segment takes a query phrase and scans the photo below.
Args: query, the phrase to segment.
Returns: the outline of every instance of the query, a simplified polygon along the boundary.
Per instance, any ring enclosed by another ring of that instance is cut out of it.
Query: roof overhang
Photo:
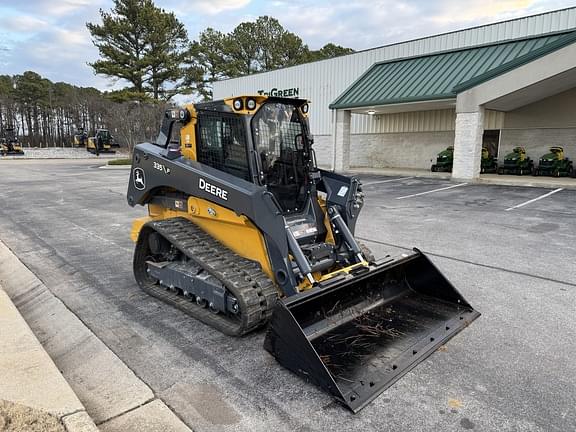
[[[436,110],[449,109],[454,109],[456,105],[456,98],[450,98],[448,99],[440,99],[425,101],[418,101],[402,103],[379,105],[370,105],[363,107],[359,107],[350,109],[351,112],[357,114],[376,115],[407,112]]]
[[[382,113],[438,109],[444,108],[456,98],[460,100],[460,93],[469,93],[471,90],[493,85],[501,77],[518,70],[522,70],[533,63],[540,64],[543,59],[576,46],[576,30],[565,32],[553,33],[537,37],[525,38],[493,44],[377,63],[373,65],[349,87],[330,105],[331,109],[351,111],[357,113]],[[576,55],[565,58],[574,68],[576,65]]]
[[[571,44],[491,79],[459,93],[457,97],[457,112],[469,112],[476,111],[479,106],[494,110],[505,111],[510,111],[567,90],[576,87],[576,44]]]

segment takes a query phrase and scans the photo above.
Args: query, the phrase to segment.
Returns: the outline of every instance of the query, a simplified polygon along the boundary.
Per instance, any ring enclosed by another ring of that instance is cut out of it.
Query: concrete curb
[[[100,166],[99,169],[112,170],[129,170],[131,169],[131,165],[102,165],[104,166]]]
[[[28,324],[30,330],[37,335],[45,350],[46,357],[56,365],[65,380],[77,395],[78,402],[82,408],[72,415],[64,418],[65,427],[72,427],[71,432],[92,432],[99,429],[79,429],[90,416],[99,428],[108,432],[135,432],[139,431],[160,432],[192,432],[160,399],[153,394],[149,386],[145,383],[119,358],[58,298],[20,261],[0,239],[0,283]]]
[[[128,157],[129,153],[117,150],[117,153],[112,154],[108,153],[103,153],[97,156],[88,152],[84,148],[56,147],[50,148],[24,148],[24,155],[20,155],[0,156],[0,160],[19,160],[42,159],[111,159],[115,159]]]
[[[6,293],[0,285],[0,344],[0,399],[6,400],[41,410],[56,416],[64,425],[68,432],[97,432],[98,430],[91,418],[87,414],[83,405],[49,356],[45,351]]]
[[[549,177],[516,176],[510,175],[484,174],[478,179],[474,181],[463,179],[452,178],[450,173],[435,173],[424,170],[398,169],[378,168],[351,168],[346,172],[350,174],[361,174],[389,176],[412,177],[436,179],[444,179],[451,180],[455,182],[467,182],[477,184],[483,184],[522,187],[548,188],[553,189],[559,188],[572,189],[576,189],[576,179],[568,177],[555,178]]]

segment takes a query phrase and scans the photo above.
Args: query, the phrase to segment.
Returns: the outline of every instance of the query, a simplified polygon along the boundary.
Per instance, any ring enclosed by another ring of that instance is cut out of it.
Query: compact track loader
[[[80,147],[86,147],[87,145],[88,140],[88,136],[84,128],[78,128],[78,129],[75,135],[74,133],[73,140],[73,147],[79,148]]]
[[[308,104],[306,100],[259,96],[248,96],[192,105],[167,111],[157,141],[135,146],[127,197],[130,206],[148,205],[149,216],[134,221],[131,237],[136,243],[133,267],[140,288],[228,335],[239,336],[268,324],[264,347],[286,368],[326,390],[355,413],[480,315],[475,311],[423,253],[417,250],[377,261],[353,236],[364,197],[359,180],[317,168],[307,121]]]
[[[108,129],[98,129],[93,137],[89,137],[87,140],[86,149],[90,152],[97,155],[101,153],[115,153],[115,151],[111,149],[114,145],[114,138],[110,133]]]
[[[13,128],[6,128],[4,131],[3,137],[0,138],[0,156],[15,155],[19,156],[24,155],[24,152],[21,145],[18,140],[18,136]]]

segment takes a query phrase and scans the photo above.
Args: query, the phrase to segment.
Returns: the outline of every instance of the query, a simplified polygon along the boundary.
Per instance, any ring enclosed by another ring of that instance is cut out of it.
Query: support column
[[[351,111],[345,110],[337,110],[336,115],[334,133],[334,155],[333,153],[334,162],[333,167],[335,171],[340,172],[346,171],[349,169],[350,157],[350,135],[351,115]]]
[[[476,111],[470,112],[457,112],[456,117],[454,147],[454,160],[452,174],[452,179],[471,181],[478,179],[480,174],[481,156],[482,144],[484,128],[484,108],[478,106]]]

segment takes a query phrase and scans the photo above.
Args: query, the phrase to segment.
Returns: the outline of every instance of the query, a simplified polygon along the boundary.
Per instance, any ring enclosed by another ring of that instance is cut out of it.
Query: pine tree
[[[155,99],[162,97],[167,99],[177,92],[184,74],[181,64],[187,53],[189,43],[186,30],[173,13],[166,12],[156,6],[152,0],[114,0],[114,6],[110,12],[100,10],[102,24],[86,23],[87,27],[92,36],[93,42],[99,51],[100,59],[90,64],[96,73],[128,81],[133,87],[125,92],[128,98],[142,99],[144,95],[150,95]]]

